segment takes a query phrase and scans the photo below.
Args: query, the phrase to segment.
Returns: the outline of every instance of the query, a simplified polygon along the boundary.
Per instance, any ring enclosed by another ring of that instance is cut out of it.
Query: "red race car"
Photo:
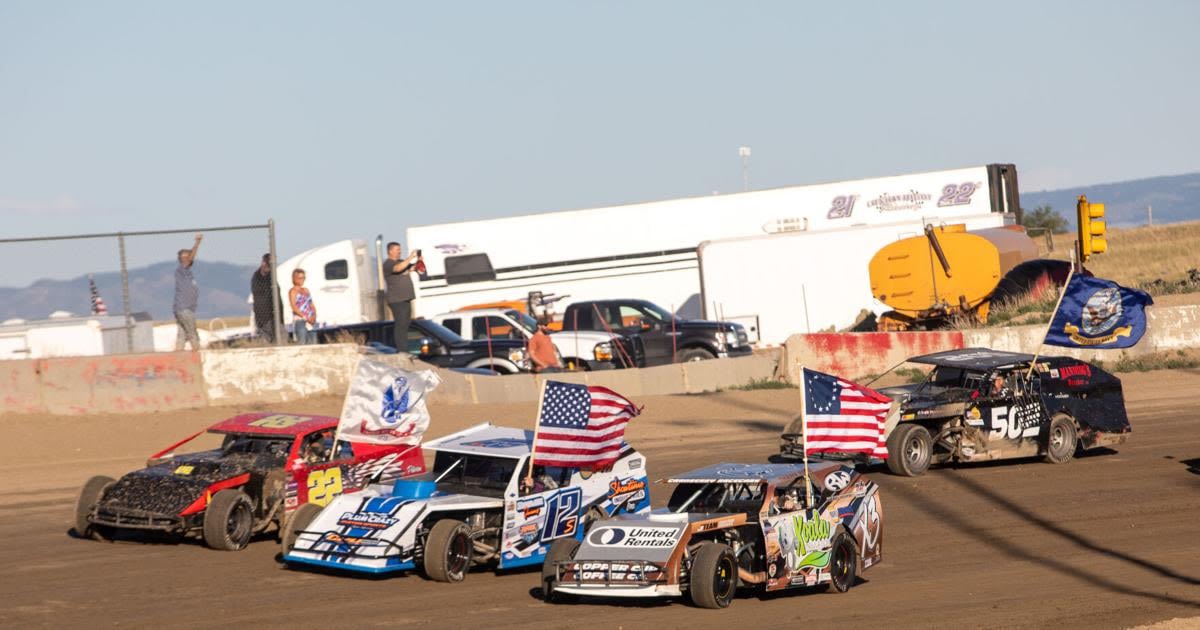
[[[255,413],[236,416],[211,426],[207,432],[221,437],[219,449],[176,455],[174,451],[206,432],[201,431],[153,455],[145,468],[127,474],[118,480],[100,476],[90,478],[82,488],[76,507],[75,528],[77,535],[105,540],[123,531],[153,531],[180,536],[199,535],[212,549],[241,550],[253,536],[274,525],[281,533],[291,512],[304,503],[324,505],[340,494],[360,490],[369,483],[384,483],[425,472],[424,461],[419,445],[382,446],[334,441],[337,418],[299,414]]]

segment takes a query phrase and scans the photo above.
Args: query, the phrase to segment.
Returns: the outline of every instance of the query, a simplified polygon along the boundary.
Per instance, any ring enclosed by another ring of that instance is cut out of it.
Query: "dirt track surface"
[[[1200,370],[1124,375],[1134,433],[1126,445],[1058,467],[1030,460],[938,469],[915,480],[871,472],[883,488],[885,560],[847,594],[805,593],[740,598],[726,611],[699,610],[682,601],[603,602],[551,607],[534,596],[538,572],[473,572],[462,585],[435,584],[417,575],[370,579],[284,569],[273,537],[264,537],[242,552],[216,552],[190,541],[181,544],[99,543],[69,536],[77,487],[91,474],[117,475],[142,465],[147,454],[240,409],[210,409],[132,418],[5,417],[0,422],[8,439],[0,492],[0,626],[144,626],[208,627],[238,623],[266,627],[414,626],[419,627],[769,627],[804,623],[819,627],[1002,627],[1119,628],[1200,615],[1200,470]],[[776,451],[778,433],[798,401],[794,390],[645,398],[646,412],[631,424],[629,440],[648,455],[652,479],[719,461],[763,461]],[[534,404],[433,409],[432,438],[489,418],[506,425],[531,426]],[[277,409],[337,414],[341,401],[321,398]],[[654,486],[655,506],[665,501],[665,487]]]

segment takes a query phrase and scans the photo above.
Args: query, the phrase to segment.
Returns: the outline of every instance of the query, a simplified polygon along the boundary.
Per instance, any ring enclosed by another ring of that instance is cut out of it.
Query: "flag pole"
[[[1034,370],[1038,358],[1043,347],[1046,336],[1050,333],[1058,311],[1061,305],[1069,286],[1069,284],[1075,274],[1076,256],[1076,247],[1071,248],[1071,266],[1070,271],[1061,291],[1044,333],[1035,352],[1026,375],[1026,379],[1030,378]]]
[[[800,409],[802,424],[802,442],[805,483],[806,497],[806,510],[813,507],[811,484],[809,474],[807,440],[807,433],[806,392],[803,365],[797,362],[799,374],[801,403]]]
[[[548,379],[542,380],[538,403],[537,414],[535,418],[535,430],[531,447],[526,477],[526,483],[532,487],[533,472],[533,465],[537,441],[537,437],[539,430],[545,393]]]

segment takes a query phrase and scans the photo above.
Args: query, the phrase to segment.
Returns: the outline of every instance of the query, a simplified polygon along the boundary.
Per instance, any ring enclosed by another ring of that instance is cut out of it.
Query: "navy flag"
[[[1120,286],[1113,281],[1073,274],[1065,290],[1061,305],[1054,316],[1044,343],[1050,345],[1078,348],[1107,349],[1126,348],[1134,346],[1146,331],[1145,307],[1153,304],[1152,298],[1145,292]]]

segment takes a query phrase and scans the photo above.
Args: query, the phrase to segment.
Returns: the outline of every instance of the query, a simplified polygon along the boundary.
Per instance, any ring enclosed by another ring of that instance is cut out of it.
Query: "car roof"
[[[909,358],[908,362],[950,367],[966,368],[984,370],[1012,366],[1023,363],[1027,364],[1034,359],[1034,355],[981,348],[964,348],[945,351]]]
[[[805,465],[801,462],[796,463],[766,464],[747,464],[723,463],[712,465],[668,478],[669,483],[722,482],[767,482],[777,485],[784,485],[804,475]],[[833,467],[840,467],[840,464],[809,459],[809,474]]]
[[[262,412],[244,414],[229,418],[210,426],[208,431],[218,433],[237,433],[270,436],[293,436],[302,435],[318,430],[337,427],[338,418],[307,414]]]
[[[480,309],[463,309],[446,312],[434,316],[430,319],[437,320],[445,317],[454,316],[461,317],[472,316],[495,315],[506,315],[517,310],[513,308],[482,308]]]
[[[424,448],[431,450],[514,458],[519,458],[530,453],[533,439],[533,431],[504,427],[500,427],[485,423],[454,434],[426,442]]]

